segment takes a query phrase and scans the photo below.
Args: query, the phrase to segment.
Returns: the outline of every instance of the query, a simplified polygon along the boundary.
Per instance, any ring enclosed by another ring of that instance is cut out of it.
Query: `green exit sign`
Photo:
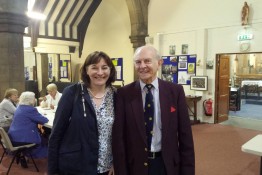
[[[253,34],[240,34],[242,35],[238,35],[238,40],[241,41],[245,40],[249,40],[253,39]]]

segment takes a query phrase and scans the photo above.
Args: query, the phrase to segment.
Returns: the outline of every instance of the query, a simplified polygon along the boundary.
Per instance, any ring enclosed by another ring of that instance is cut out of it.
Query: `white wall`
[[[81,62],[83,62],[87,55],[92,52],[98,50],[106,52],[109,56],[113,58],[117,58],[122,57],[123,59],[124,72],[123,76],[125,81],[125,84],[129,83],[133,81],[133,59],[132,57],[133,53],[133,49],[129,37],[131,33],[131,28],[129,15],[127,6],[126,1],[120,0],[105,0],[107,1],[102,1],[100,5],[91,19],[86,35],[84,45],[83,54],[82,52]],[[117,82],[114,84],[121,84],[121,82]]]
[[[181,54],[181,44],[189,44],[189,54],[197,54],[197,61],[200,61],[200,66],[197,66],[197,75],[207,75],[209,78],[208,91],[191,91],[187,85],[184,85],[184,87],[186,94],[202,95],[202,100],[198,104],[198,117],[203,121],[213,123],[214,121],[214,117],[205,117],[203,111],[202,103],[204,99],[210,98],[214,99],[215,83],[215,68],[206,70],[205,65],[206,60],[216,60],[216,54],[223,53],[240,53],[240,43],[237,39],[238,34],[245,33],[253,33],[254,37],[250,42],[251,47],[250,52],[262,52],[262,47],[260,43],[262,42],[262,11],[260,10],[262,7],[262,0],[251,0],[247,1],[250,8],[250,26],[246,28],[241,26],[241,10],[245,0],[233,0],[229,1],[225,0],[200,0],[196,1],[188,0],[167,0],[164,2],[155,0],[151,0],[149,7],[149,35],[154,38],[154,44],[164,56],[169,54],[169,45],[174,44],[176,45],[176,54]]]

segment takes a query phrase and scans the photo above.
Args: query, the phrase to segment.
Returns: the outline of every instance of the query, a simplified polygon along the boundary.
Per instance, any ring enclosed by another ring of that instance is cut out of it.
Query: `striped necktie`
[[[154,106],[153,95],[151,91],[151,90],[153,87],[153,85],[152,84],[148,84],[144,87],[147,89],[146,93],[145,102],[144,111],[144,115],[146,131],[148,147],[148,150],[152,149],[151,148],[151,143],[153,134],[153,130],[154,112]]]

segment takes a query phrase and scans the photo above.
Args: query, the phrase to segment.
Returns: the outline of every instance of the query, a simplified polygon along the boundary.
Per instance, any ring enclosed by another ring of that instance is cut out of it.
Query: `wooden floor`
[[[241,151],[241,145],[243,144],[258,134],[262,134],[262,131],[258,131],[254,130],[241,128],[227,125],[215,124],[199,124],[197,125],[192,125],[195,148],[196,164],[196,175],[258,175],[259,173],[260,158],[257,156],[248,154]],[[37,173],[32,163],[29,163],[29,168],[25,169],[14,163],[10,172],[10,175],[47,175],[47,159],[40,159],[36,161],[40,171],[41,172]],[[10,157],[5,157],[3,162],[0,166],[0,175],[4,175],[6,171],[10,161]],[[2,151],[0,148],[0,153],[2,156]]]

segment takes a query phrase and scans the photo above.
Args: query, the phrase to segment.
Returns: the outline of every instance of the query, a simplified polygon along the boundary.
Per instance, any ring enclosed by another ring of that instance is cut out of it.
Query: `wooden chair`
[[[0,162],[1,163],[5,153],[5,148],[3,144],[2,145],[1,136],[0,134],[0,145],[1,145],[3,149],[3,153],[1,157]]]
[[[37,144],[30,144],[19,146],[14,147],[8,135],[5,130],[1,127],[0,126],[1,143],[4,149],[4,152],[0,160],[0,164],[2,162],[4,155],[9,153],[14,156],[13,157],[11,162],[8,168],[7,175],[8,175],[12,165],[16,157],[18,157],[22,152],[27,151],[28,151],[29,154],[35,167],[38,173],[39,171],[39,170],[31,154],[30,155],[30,150]]]
[[[258,85],[244,85],[245,95],[246,100],[247,98],[251,98],[252,96],[252,94],[257,94],[257,96],[255,96],[258,100],[260,95]]]
[[[235,111],[236,113],[237,107],[237,94],[234,94],[230,96],[229,107],[229,108],[231,111]]]

